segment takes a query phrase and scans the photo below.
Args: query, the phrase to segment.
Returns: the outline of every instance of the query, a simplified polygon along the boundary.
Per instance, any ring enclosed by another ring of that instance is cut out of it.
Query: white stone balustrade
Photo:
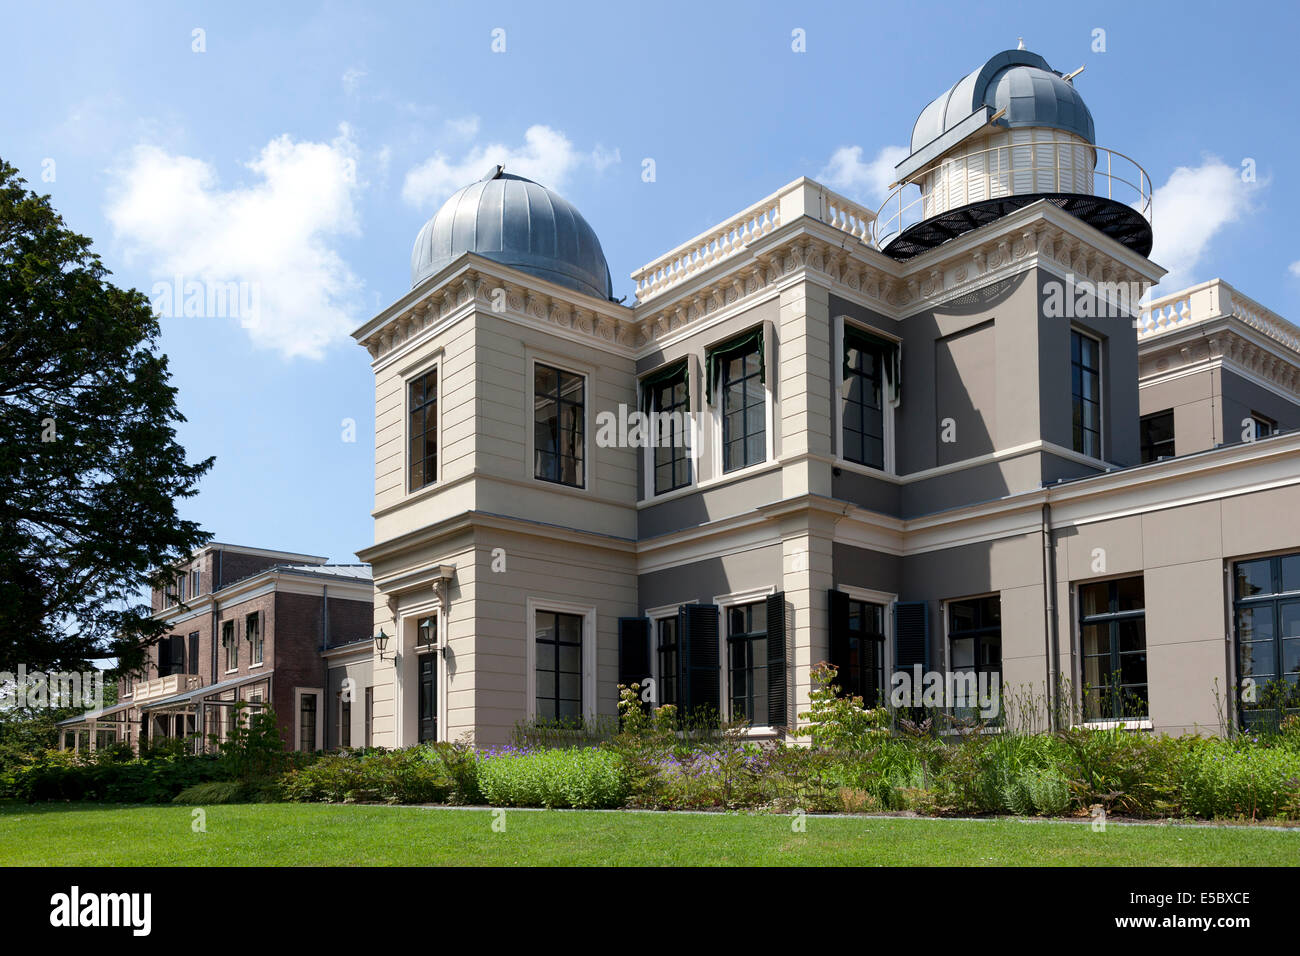
[[[1300,353],[1300,328],[1237,290],[1228,283],[1216,278],[1161,298],[1153,299],[1142,307],[1138,321],[1138,339],[1143,341],[1192,324],[1228,316],[1233,316],[1268,337]]]
[[[692,276],[739,253],[756,240],[806,215],[842,231],[869,245],[874,212],[807,178],[801,178],[716,226],[677,247],[633,273],[637,301],[643,303]]]

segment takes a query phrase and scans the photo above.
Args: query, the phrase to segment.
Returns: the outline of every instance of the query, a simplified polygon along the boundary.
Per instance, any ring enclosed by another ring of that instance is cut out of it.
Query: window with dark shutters
[[[199,632],[194,632],[188,635],[188,646],[187,673],[193,675],[199,674]]]
[[[650,631],[649,620],[642,618],[620,618],[618,622],[619,634],[618,684],[629,686],[636,684],[644,691],[647,679],[651,676],[650,655]]]
[[[679,629],[681,648],[682,711],[684,715],[719,715],[721,708],[719,637],[719,608],[715,605],[690,604],[679,609]]]
[[[787,678],[787,636],[784,592],[777,592],[767,598],[766,614],[767,636],[767,658],[768,706],[767,723],[773,727],[785,727],[788,721]]]

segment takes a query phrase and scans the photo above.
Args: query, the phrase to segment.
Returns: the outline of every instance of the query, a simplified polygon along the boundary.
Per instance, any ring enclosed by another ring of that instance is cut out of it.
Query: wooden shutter
[[[188,655],[187,662],[188,666],[186,672],[192,675],[198,675],[199,653],[199,635],[197,631],[189,635],[188,640]]]
[[[774,727],[786,727],[788,720],[786,621],[784,592],[778,592],[767,597],[766,602],[767,640],[768,725]]]
[[[689,604],[679,608],[679,656],[681,660],[682,679],[680,695],[683,714],[690,714],[705,708],[711,708],[717,715],[721,715],[720,689],[719,608],[715,605]]]
[[[650,622],[644,618],[618,618],[618,684],[623,685],[639,684],[644,691],[646,679],[651,675],[650,658]]]
[[[828,593],[829,621],[829,661],[837,670],[836,683],[847,692],[852,685],[850,672],[849,594],[831,588]]]
[[[909,670],[919,663],[924,671],[929,669],[929,602],[896,602],[894,606],[894,672]]]

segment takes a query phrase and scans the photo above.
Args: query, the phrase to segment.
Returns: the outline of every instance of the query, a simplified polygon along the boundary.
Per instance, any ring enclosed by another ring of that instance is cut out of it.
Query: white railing
[[[143,703],[202,687],[200,676],[174,674],[146,681],[135,682],[131,698],[134,703]]]
[[[632,273],[638,302],[644,302],[664,292],[690,277],[738,254],[754,241],[803,216],[807,215],[842,231],[864,243],[870,243],[871,225],[875,215],[871,210],[807,178],[801,178],[716,226],[706,231]]]
[[[982,150],[965,151],[941,158],[908,177],[884,201],[873,219],[873,241],[882,249],[907,228],[935,215],[977,201],[1044,192],[1079,192],[1081,184],[1092,195],[1124,202],[1152,221],[1152,184],[1145,170],[1135,160],[1114,150],[1091,145],[1082,147],[1095,155],[1095,161],[1085,178],[1073,162],[1062,163],[1061,157],[1077,148],[1073,143],[1053,142],[1008,143]],[[1051,162],[1039,162],[1040,152],[1048,153]],[[1013,162],[1027,151],[1028,163]]]
[[[1196,323],[1227,316],[1233,316],[1263,334],[1295,351],[1300,352],[1300,328],[1239,291],[1221,279],[1213,279],[1150,301],[1140,308],[1138,323],[1138,338],[1144,340]]]

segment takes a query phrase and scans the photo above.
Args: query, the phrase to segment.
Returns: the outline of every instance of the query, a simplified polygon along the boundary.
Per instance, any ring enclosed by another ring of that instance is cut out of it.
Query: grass
[[[192,866],[255,865],[977,865],[1293,865],[1300,852],[1300,829],[1285,832],[1249,827],[1114,826],[1097,834],[1086,824],[1034,823],[1003,819],[964,821],[889,818],[806,818],[806,832],[792,832],[791,817],[760,814],[667,814],[577,811],[505,811],[505,832],[494,832],[492,810],[291,804],[213,806],[206,809],[206,833],[191,830],[193,808],[176,806],[127,807],[84,804],[0,805],[0,865]]]

